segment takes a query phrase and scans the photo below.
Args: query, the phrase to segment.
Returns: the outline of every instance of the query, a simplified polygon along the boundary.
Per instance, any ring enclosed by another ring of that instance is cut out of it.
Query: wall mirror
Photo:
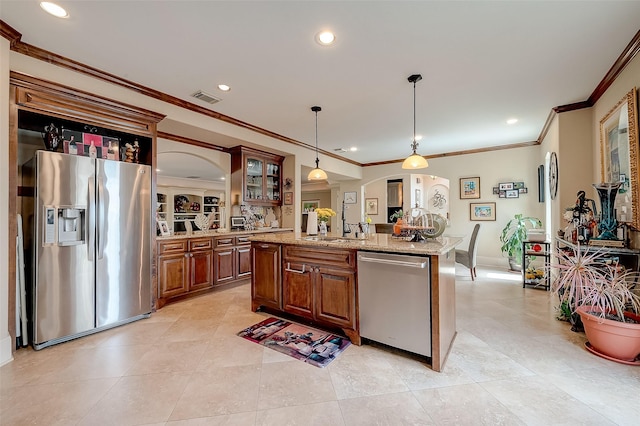
[[[624,96],[600,122],[601,176],[602,182],[622,182],[616,200],[615,206],[618,221],[626,223],[635,229],[640,230],[639,188],[638,139],[637,96],[636,88],[634,88]]]

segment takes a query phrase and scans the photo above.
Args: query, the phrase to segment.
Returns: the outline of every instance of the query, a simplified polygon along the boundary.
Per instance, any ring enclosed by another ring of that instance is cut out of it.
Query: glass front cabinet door
[[[282,205],[281,180],[281,173],[283,157],[244,147],[236,147],[231,150],[232,156],[232,193],[239,194],[244,204],[251,205]]]

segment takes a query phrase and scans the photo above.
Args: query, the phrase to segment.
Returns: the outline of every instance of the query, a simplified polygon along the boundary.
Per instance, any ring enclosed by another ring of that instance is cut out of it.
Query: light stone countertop
[[[183,232],[179,234],[167,236],[157,236],[155,240],[160,241],[175,240],[192,238],[213,237],[219,237],[239,235],[254,235],[270,233],[289,233],[293,231],[293,228],[262,228],[250,231],[246,230],[230,230],[220,231],[218,230],[194,231],[190,236]]]
[[[250,241],[296,245],[329,247],[367,251],[411,254],[426,255],[439,255],[444,254],[455,248],[462,240],[462,238],[456,237],[442,236],[435,239],[429,239],[424,242],[409,242],[402,239],[395,238],[388,234],[376,234],[368,235],[366,239],[343,238],[339,235],[335,234],[329,234],[326,238],[318,236],[316,237],[310,237],[303,233],[295,232],[297,233],[275,234],[261,234],[250,237]]]

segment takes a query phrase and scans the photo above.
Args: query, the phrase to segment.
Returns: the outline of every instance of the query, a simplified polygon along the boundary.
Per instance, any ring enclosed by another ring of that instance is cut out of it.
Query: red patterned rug
[[[251,341],[265,346],[297,359],[321,368],[327,365],[349,346],[350,342],[347,338],[273,317],[272,317],[238,332],[237,335]]]

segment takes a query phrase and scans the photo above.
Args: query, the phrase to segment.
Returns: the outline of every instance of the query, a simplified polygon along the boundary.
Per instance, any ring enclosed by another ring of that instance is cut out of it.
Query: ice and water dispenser
[[[77,245],[84,244],[86,239],[85,230],[85,222],[86,208],[74,207],[46,207],[46,218],[44,239],[44,243],[63,246]]]

